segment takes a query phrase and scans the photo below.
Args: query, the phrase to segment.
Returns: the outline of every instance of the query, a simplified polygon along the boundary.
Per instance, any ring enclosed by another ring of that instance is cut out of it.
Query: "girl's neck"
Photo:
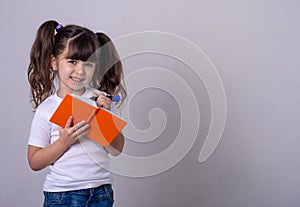
[[[57,96],[61,98],[65,98],[63,97],[67,94],[75,94],[81,96],[85,93],[86,89],[87,88],[83,88],[83,89],[79,91],[75,91],[75,90],[71,92],[67,92],[59,89],[57,91]]]

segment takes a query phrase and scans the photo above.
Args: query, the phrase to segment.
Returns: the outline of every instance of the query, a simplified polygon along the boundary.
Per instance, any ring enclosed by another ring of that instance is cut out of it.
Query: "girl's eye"
[[[86,67],[90,68],[94,68],[96,66],[92,63],[89,63],[87,62],[83,65]]]
[[[68,62],[71,64],[75,65],[77,62],[74,60],[69,60]]]

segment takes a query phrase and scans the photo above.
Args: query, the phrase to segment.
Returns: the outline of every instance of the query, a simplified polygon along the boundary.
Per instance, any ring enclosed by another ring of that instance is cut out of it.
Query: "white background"
[[[209,126],[210,118],[210,105],[207,92],[200,80],[195,79],[186,66],[171,58],[154,54],[138,55],[124,60],[125,76],[139,69],[152,66],[166,68],[182,76],[190,85],[197,98],[201,115],[201,125],[197,140],[185,158],[175,166],[167,171],[150,177],[136,178],[114,175],[115,207],[189,206],[194,207],[293,207],[300,206],[300,152],[299,148],[300,116],[299,107],[300,103],[299,54],[300,38],[299,17],[300,2],[295,0],[273,0],[181,1],[177,0],[151,1],[75,1],[47,1],[29,0],[25,1],[7,0],[1,2],[0,10],[1,72],[0,81],[2,93],[0,112],[1,116],[0,135],[1,140],[0,151],[1,174],[0,207],[31,206],[42,206],[42,185],[47,169],[36,173],[30,170],[27,163],[27,139],[33,114],[29,99],[29,87],[26,73],[29,60],[29,54],[38,26],[48,19],[54,19],[65,25],[72,23],[85,26],[95,31],[104,31],[113,39],[133,32],[150,31],[162,31],[179,35],[193,42],[207,54],[215,65],[223,82],[227,100],[227,119],[224,132],[217,149],[205,163],[198,163],[198,156]],[[143,144],[127,140],[124,152],[136,156],[146,156],[160,152],[171,144],[180,126],[180,115],[175,98],[161,90],[150,88],[137,94],[131,102],[132,124],[141,129],[149,127],[148,115],[150,110],[157,107],[164,110],[168,118],[165,130],[154,142]]]

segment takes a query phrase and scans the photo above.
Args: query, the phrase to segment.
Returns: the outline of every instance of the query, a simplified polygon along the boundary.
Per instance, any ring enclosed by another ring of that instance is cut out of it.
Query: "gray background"
[[[29,52],[37,29],[44,20],[55,19],[64,24],[73,23],[89,27],[95,31],[104,31],[113,39],[129,33],[150,30],[174,33],[191,41],[206,52],[215,65],[223,82],[226,93],[228,108],[226,125],[222,138],[216,150],[208,160],[202,164],[198,162],[198,156],[209,126],[210,118],[210,107],[208,95],[201,81],[196,79],[182,63],[164,56],[151,54],[139,55],[124,60],[125,75],[141,68],[153,66],[167,68],[187,79],[198,101],[201,114],[201,125],[197,140],[185,158],[175,166],[167,171],[157,175],[143,178],[134,178],[114,175],[115,207],[163,206],[240,207],[292,207],[300,206],[300,165],[299,134],[300,114],[299,110],[300,96],[296,88],[300,88],[299,71],[299,39],[300,35],[299,20],[300,2],[295,0],[271,0],[183,1],[176,0],[154,1],[81,1],[45,1],[31,0],[23,1],[1,1],[0,13],[1,17],[1,83],[2,90],[1,107],[0,153],[1,173],[0,207],[29,206],[42,206],[42,185],[47,169],[36,173],[30,170],[27,163],[27,139],[33,114],[29,99],[29,87],[26,77],[26,72],[29,61]],[[149,88],[136,95],[131,101],[132,124],[141,129],[149,127],[148,113],[151,109],[158,107],[164,110],[168,118],[168,122],[164,131],[158,139],[150,143],[142,144],[128,140],[124,152],[136,156],[146,156],[160,152],[171,144],[180,126],[180,115],[175,98],[161,90]]]

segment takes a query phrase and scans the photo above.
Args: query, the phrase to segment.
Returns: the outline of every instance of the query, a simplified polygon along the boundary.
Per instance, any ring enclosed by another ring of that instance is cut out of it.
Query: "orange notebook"
[[[97,107],[96,102],[86,98],[72,94],[67,94],[62,101],[50,119],[50,122],[54,123],[64,128],[69,117],[72,116],[73,118],[73,125],[83,120],[90,124],[90,131],[87,135],[88,138],[99,144],[103,146],[108,146],[112,142],[125,126],[127,123],[124,119],[110,111],[106,109]]]

